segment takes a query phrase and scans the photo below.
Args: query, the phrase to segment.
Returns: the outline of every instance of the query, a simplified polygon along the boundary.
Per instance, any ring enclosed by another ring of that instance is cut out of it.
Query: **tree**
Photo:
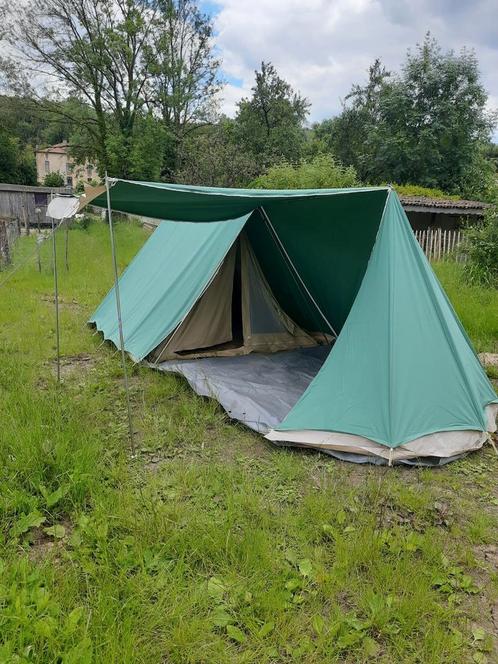
[[[279,76],[274,66],[270,63],[261,62],[261,71],[255,71],[255,82],[250,99],[244,98],[239,103],[236,118],[237,138],[242,148],[259,160],[262,170],[279,161],[295,161],[301,159],[305,138],[303,124],[309,112],[309,102],[298,93],[294,92],[291,86]]]
[[[32,185],[36,185],[36,167],[33,153],[26,148],[20,145],[20,140],[2,127],[0,130],[0,182]]]
[[[344,167],[333,159],[330,155],[322,154],[309,161],[304,160],[296,165],[288,164],[280,164],[270,167],[267,172],[254,180],[251,186],[256,188],[273,189],[284,189],[331,188],[352,187],[360,185],[355,170],[352,166]]]
[[[114,175],[126,177],[128,173],[128,157],[132,149],[136,119],[144,104],[143,92],[148,78],[143,55],[146,42],[150,39],[157,10],[154,0],[29,0],[26,4],[4,5],[6,28],[4,36],[16,56],[17,63],[11,58],[3,68],[11,82],[17,86],[26,88],[26,74],[32,72],[53,82],[57,88],[85,104],[88,111],[78,116],[77,120],[91,138],[94,151],[103,169],[107,169]],[[48,111],[60,113],[51,96],[40,100]],[[118,133],[120,149],[117,154],[110,150]],[[74,119],[73,115],[66,111],[67,118]],[[30,95],[36,97],[35,91],[31,88]]]
[[[7,0],[0,0],[3,4],[6,28],[4,37],[15,56],[0,61],[0,77],[9,82],[10,90],[34,100],[47,117],[59,119],[59,126],[71,127],[72,132],[66,136],[74,147],[76,158],[89,158],[98,162],[101,170],[120,177],[146,177],[152,170],[137,171],[137,163],[146,164],[139,155],[142,146],[154,144],[154,164],[158,153],[166,163],[152,169],[154,173],[163,171],[171,177],[181,158],[182,145],[186,136],[200,125],[210,121],[214,102],[220,83],[218,76],[219,62],[212,54],[212,24],[210,19],[199,11],[196,0],[31,0],[15,7]],[[40,97],[28,80],[34,71],[38,80],[47,81],[46,89]],[[159,129],[159,119],[165,125]]]
[[[158,9],[156,23],[152,41],[146,52],[148,70],[152,76],[148,79],[147,94],[148,106],[159,114],[171,139],[166,143],[165,170],[171,176],[182,163],[184,143],[190,134],[213,121],[217,95],[221,86],[219,74],[220,61],[213,55],[212,43],[213,29],[211,18],[200,11],[195,0],[158,0]]]
[[[475,54],[464,49],[458,54],[451,52],[443,53],[435,40],[428,34],[423,43],[409,53],[399,75],[390,75],[377,60],[370,70],[367,86],[354,86],[346,99],[342,114],[327,127],[330,144],[334,152],[344,163],[355,165],[362,180],[373,182],[395,181],[401,183],[414,183],[468,196],[488,196],[493,183],[490,169],[483,155],[484,146],[488,141],[495,117],[486,111],[487,96],[480,79],[478,64]]]
[[[176,181],[207,186],[239,187],[247,186],[259,172],[259,166],[255,158],[249,153],[242,150],[235,140],[235,122],[227,118],[223,118],[215,125],[207,127],[191,135],[185,144],[181,167],[176,176]]]
[[[55,171],[46,174],[43,181],[43,186],[50,187],[62,187],[65,183],[63,175],[59,171]]]

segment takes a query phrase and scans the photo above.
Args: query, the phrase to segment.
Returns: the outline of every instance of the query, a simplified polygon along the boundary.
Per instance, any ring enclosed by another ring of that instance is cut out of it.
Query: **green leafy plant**
[[[464,243],[462,250],[465,254],[467,259],[464,269],[464,273],[469,283],[498,288],[498,213],[495,206],[486,212],[484,219],[481,223],[468,226],[464,231]]]

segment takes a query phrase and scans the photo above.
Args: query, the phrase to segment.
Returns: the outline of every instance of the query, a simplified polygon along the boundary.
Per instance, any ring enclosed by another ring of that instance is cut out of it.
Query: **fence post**
[[[9,222],[0,219],[0,264],[10,264],[10,259],[9,242],[7,230],[7,223]]]

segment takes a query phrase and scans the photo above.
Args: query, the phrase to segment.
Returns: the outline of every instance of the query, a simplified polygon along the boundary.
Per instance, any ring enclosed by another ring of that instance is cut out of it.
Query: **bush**
[[[488,210],[482,223],[466,227],[464,231],[464,241],[462,249],[466,256],[465,273],[466,279],[471,283],[498,288],[498,214],[496,206]]]
[[[340,188],[359,186],[356,170],[352,166],[346,167],[334,160],[333,156],[326,154],[320,154],[310,161],[304,160],[296,165],[285,163],[270,167],[267,173],[255,179],[249,187],[253,188],[274,189]]]
[[[392,186],[397,193],[402,196],[422,196],[437,199],[458,199],[459,196],[448,194],[439,189],[430,188],[412,184],[406,184],[402,185],[398,184],[393,184]]]
[[[64,187],[65,183],[64,179],[61,173],[57,171],[55,171],[45,175],[43,182],[43,185],[47,187]]]

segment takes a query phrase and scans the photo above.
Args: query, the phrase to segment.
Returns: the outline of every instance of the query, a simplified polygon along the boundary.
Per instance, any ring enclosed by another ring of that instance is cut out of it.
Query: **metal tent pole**
[[[57,262],[56,235],[56,229],[54,217],[51,217],[52,227],[52,239],[53,261],[54,287],[55,314],[56,322],[56,342],[57,364],[57,380],[60,384],[61,373],[60,372],[60,338],[59,315],[58,277]]]
[[[119,344],[120,348],[127,404],[128,424],[130,444],[132,455],[135,456],[135,447],[133,425],[129,389],[128,376],[126,362],[122,321],[118,271],[112,214],[110,195],[110,190],[109,179],[106,171],[105,176],[105,180],[107,200],[107,207],[111,246],[114,275],[114,287],[119,335]]]

